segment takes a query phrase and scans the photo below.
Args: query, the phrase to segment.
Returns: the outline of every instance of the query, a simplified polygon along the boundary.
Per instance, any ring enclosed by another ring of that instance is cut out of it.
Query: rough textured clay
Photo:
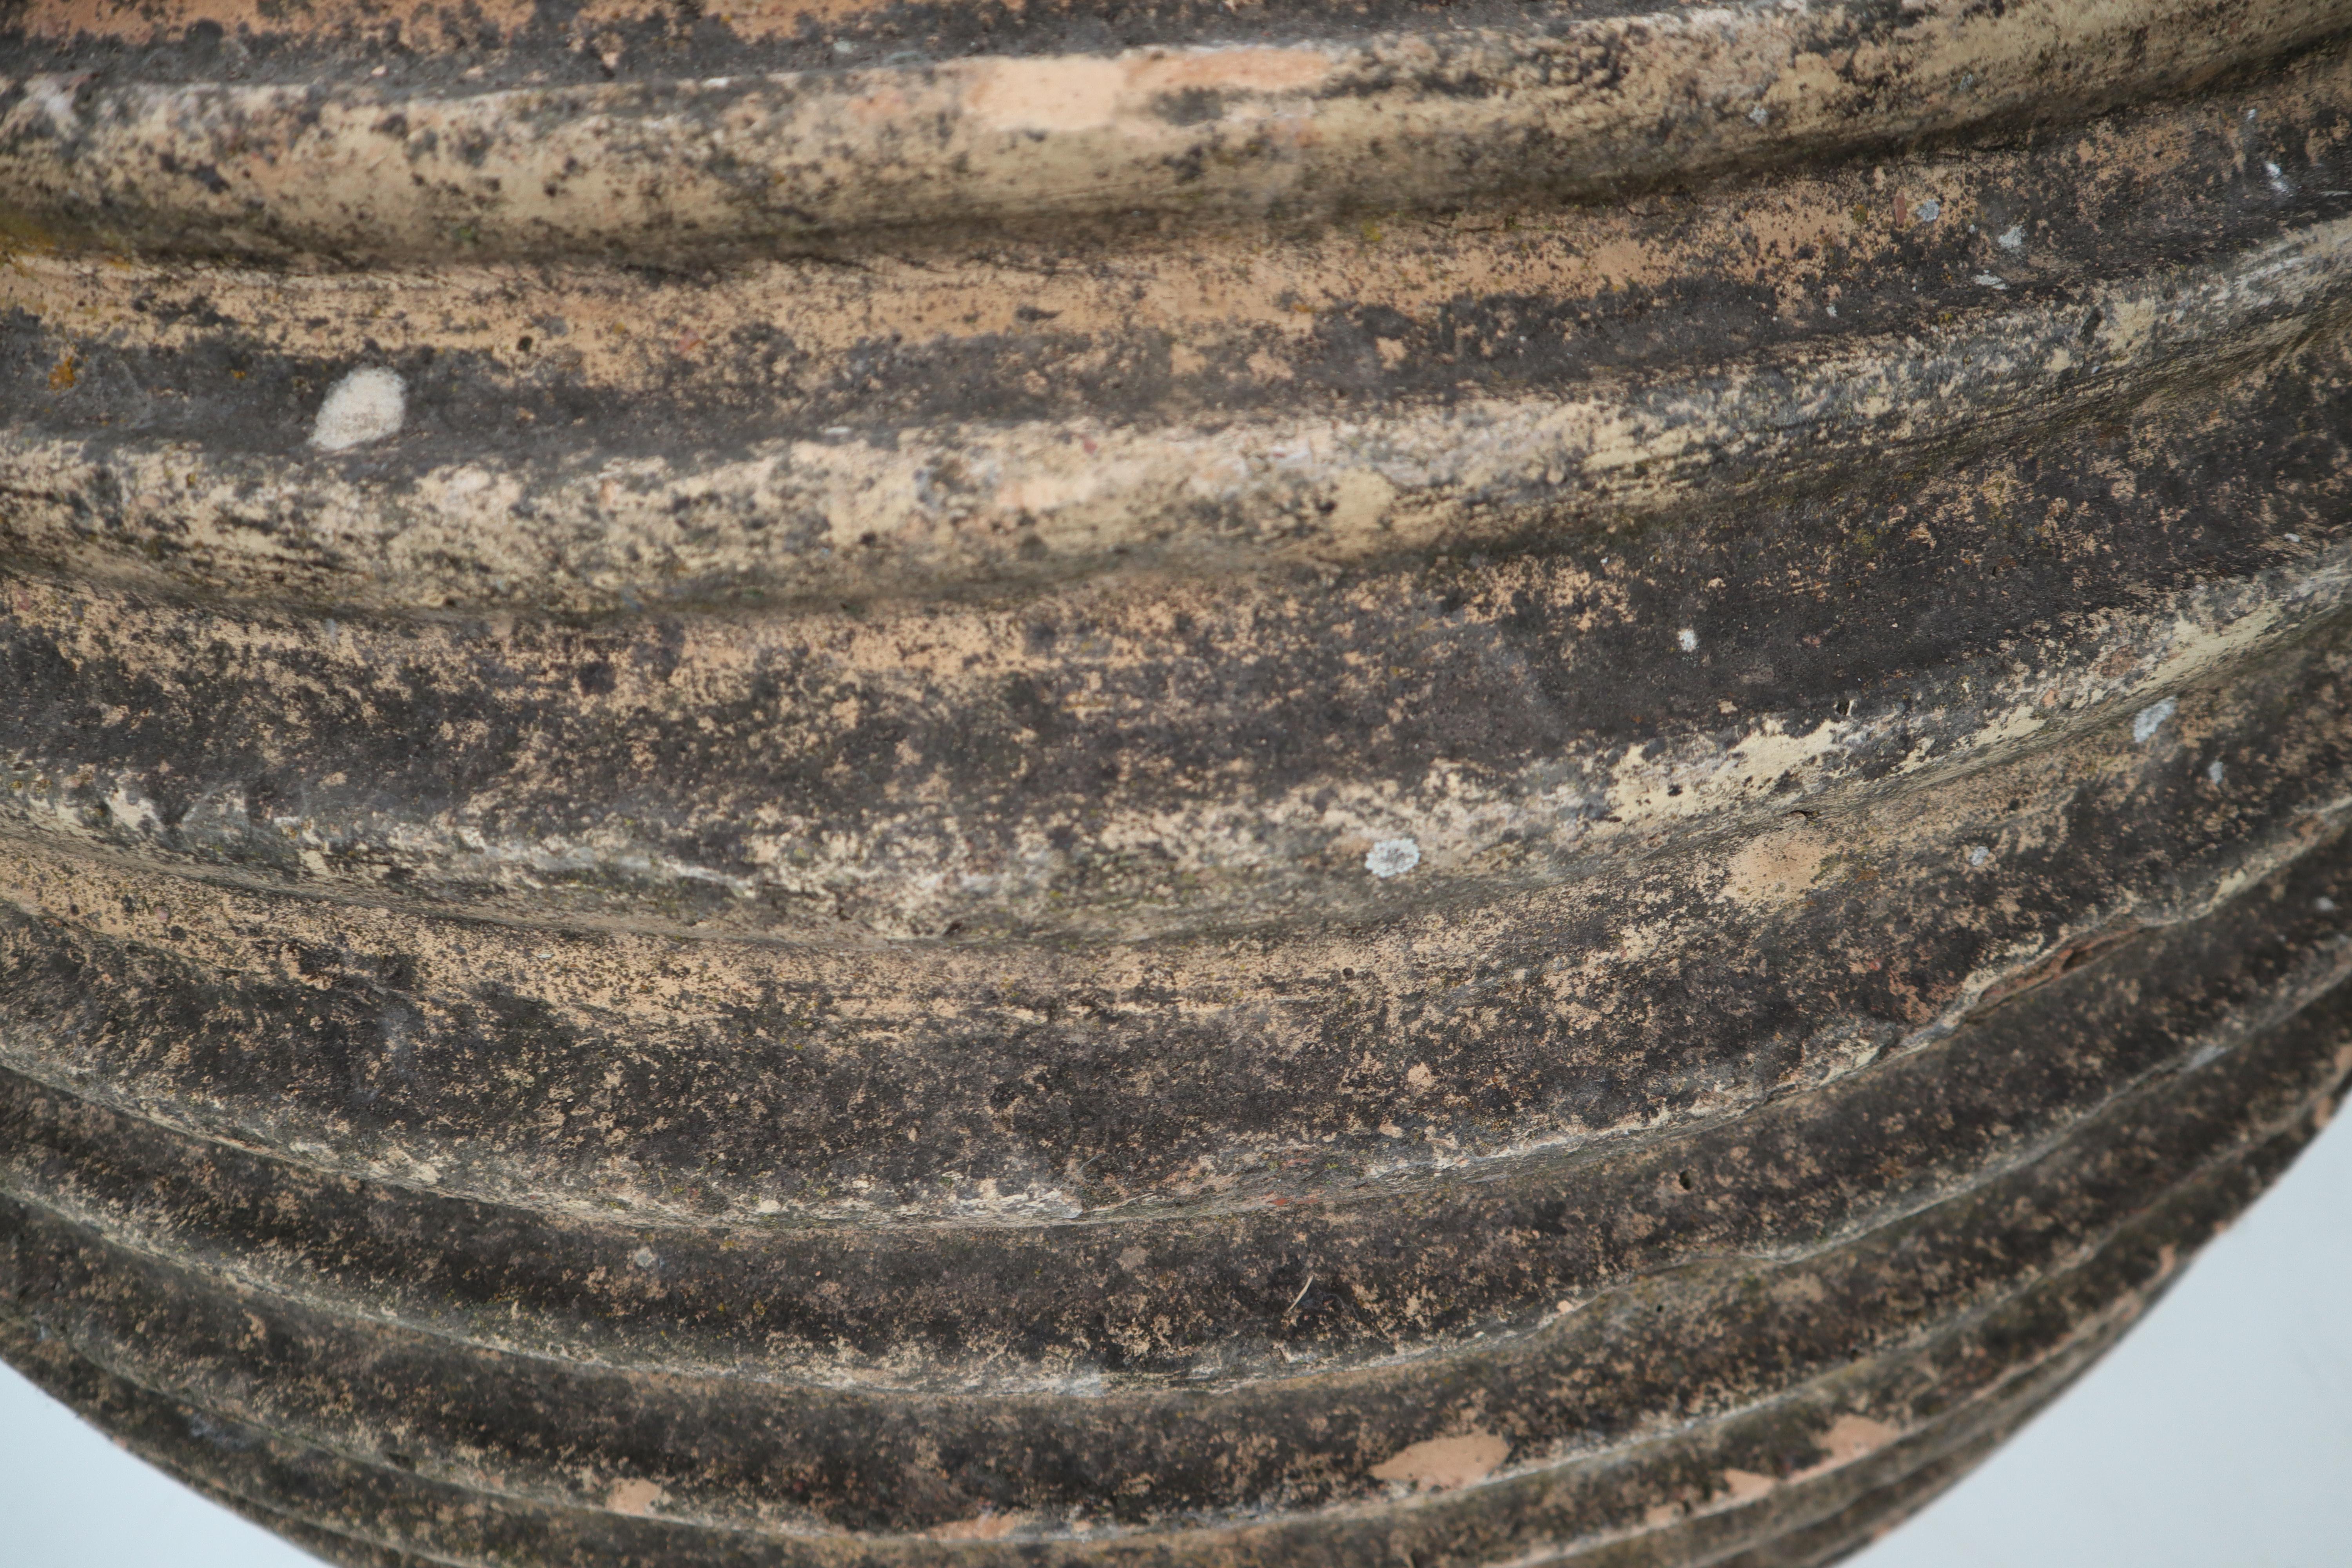
[[[1796,1568],[1853,1551],[1966,1470],[2100,1352],[2326,1120],[2352,1070],[2352,5],[2337,0],[1814,4],[984,4],[12,0],[0,34],[0,1353],[148,1459],[330,1561],[365,1567]]]

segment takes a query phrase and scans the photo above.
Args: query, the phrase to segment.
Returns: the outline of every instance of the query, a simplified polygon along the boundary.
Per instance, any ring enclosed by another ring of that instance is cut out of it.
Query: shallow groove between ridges
[[[2220,1115],[2226,1119],[2248,1114],[2255,1119],[2254,1124],[2237,1134],[2225,1147],[2205,1146],[2177,1163],[2195,1173],[2181,1180],[2186,1183],[2202,1182],[2221,1169],[2235,1169],[2241,1159],[2224,1151],[2259,1145],[2266,1139],[2289,1135],[2281,1129],[2297,1129],[2292,1135],[2296,1142],[2308,1132],[2315,1100],[2323,1100],[2335,1090],[2347,1065],[2340,1045],[2340,1022],[2328,1017],[2300,1019],[2294,1026],[2296,1032],[2270,1041],[2265,1055],[2242,1062],[2240,1071],[2254,1073],[2255,1102],[2238,1109],[2246,1097],[2234,1079],[2226,1083],[2209,1077],[2197,1080],[2204,1092],[2188,1097],[2200,1110],[2180,1107],[2182,1113],[2199,1117]],[[2092,1205],[2081,1217],[2095,1226],[2096,1235],[2105,1236],[2115,1222],[2102,1206],[2112,1200],[2139,1205],[2129,1212],[2142,1213],[2147,1205],[2129,1194],[2140,1193],[2145,1181],[2138,1175],[2112,1173],[2104,1179],[2105,1188],[2116,1188],[2109,1197],[2099,1197],[2086,1190],[2078,1203]],[[2082,1258],[2097,1255],[2103,1243],[2083,1240],[2068,1229],[2062,1243],[2056,1273],[2065,1275],[2080,1267]],[[1916,1360],[1921,1352],[1907,1331],[1897,1335],[1898,1342],[1872,1351],[1874,1360],[1898,1366]],[[2017,1289],[2035,1288],[2003,1278],[1984,1282],[1995,1302],[2013,1296]],[[1637,1338],[1655,1328],[1645,1316],[1638,1314],[1632,1333]],[[2283,1096],[2289,1103],[2284,1108],[2257,1109],[2260,1104]],[[1960,1315],[1970,1321],[1982,1315],[1980,1300]],[[2135,1149],[2143,1132],[2126,1132],[2126,1145]],[[2052,1271],[2039,1266],[2028,1271],[2037,1279],[2046,1279]],[[1946,1202],[1968,1202],[1974,1194],[1953,1194]],[[87,1352],[93,1349],[85,1333],[76,1337]],[[478,1454],[466,1468],[474,1470],[488,1456]],[[2159,1095],[2151,1109],[2172,1110]],[[2067,1179],[2061,1167],[2058,1174],[2043,1173],[2063,1184]],[[1413,1395],[1407,1401],[1418,1411],[1423,1395]],[[1881,1273],[1888,1267],[1883,1259],[1871,1267]],[[1950,1244],[1957,1245],[1968,1239],[1965,1234],[1954,1236]],[[1693,1302],[1693,1311],[1706,1308],[1705,1300]],[[348,1442],[329,1442],[331,1447],[349,1447]],[[148,1360],[144,1353],[131,1352],[133,1360]],[[2163,1157],[2168,1160],[2187,1151],[2174,1151]],[[2209,1131],[2194,1134],[2199,1139],[2210,1139]],[[1585,1312],[1608,1309],[1587,1306]],[[385,1363],[383,1370],[388,1374],[392,1364]],[[2061,1262],[2062,1258],[2074,1258],[2077,1262]],[[364,1455],[354,1455],[371,1463]],[[500,1489],[511,1482],[500,1482]],[[683,1507],[685,1498],[677,1500]]]
[[[1905,1221],[1926,1207],[2000,1181],[2144,1099],[2148,1086],[2188,1066],[2209,1062],[2315,1003],[2339,984],[2352,961],[2352,947],[2311,955],[2269,982],[2254,1002],[2234,993],[2204,1001],[2223,1018],[2193,1027],[2177,1019],[2169,1054],[2137,1062],[2131,1070],[2012,1145],[1977,1152],[1958,1184],[1886,1193],[1843,1219],[1823,1219],[1822,1234],[1808,1240],[1759,1238],[1733,1245],[1720,1239],[1609,1276],[1601,1294],[1619,1293],[1667,1268],[1732,1258],[1788,1264],[1851,1245],[1855,1239]],[[1035,1366],[1010,1373],[937,1366],[909,1380],[907,1371],[845,1367],[828,1375],[803,1366],[751,1372],[736,1352],[717,1345],[700,1361],[614,1354],[618,1343],[599,1349],[556,1335],[539,1342],[498,1333],[494,1317],[473,1326],[412,1306],[387,1306],[353,1289],[298,1282],[294,1276],[239,1264],[224,1276],[242,1287],[281,1297],[315,1310],[510,1354],[541,1356],[636,1374],[716,1377],[875,1394],[1043,1393],[1065,1388],[1077,1373]],[[1474,1227],[1493,1225],[1494,1194],[1544,1188],[1572,1174],[1586,1186],[1612,1167],[1627,1167],[1622,1179],[1638,1184],[1655,1178],[1649,1165],[1693,1156],[1666,1154],[1674,1145],[1746,1128],[1769,1140],[1769,1129],[1819,1103],[1813,1120],[1832,1116],[1835,1105],[1860,1096],[1884,1098],[1874,1079],[1893,1072],[1908,1079],[1931,1070],[1935,1053],[1982,1055],[1988,1047],[1964,1032],[1975,1015],[1964,1012],[1864,1068],[1800,1096],[1781,1098],[1741,1119],[1677,1129],[1675,1134],[1598,1149],[1536,1171],[1521,1170],[1507,1184],[1489,1174],[1456,1190],[1454,1205],[1465,1208],[1459,1223]],[[210,1273],[235,1254],[198,1241],[197,1231],[173,1237],[105,1202],[57,1187],[54,1176],[20,1171],[5,1184],[11,1194],[124,1249],[171,1266]],[[1476,1346],[1458,1333],[1423,1343],[1393,1343],[1378,1355],[1340,1355],[1320,1348],[1312,1372],[1270,1363],[1252,1372],[1231,1366],[1206,1386],[1219,1389],[1345,1373],[1349,1369],[1413,1363],[1438,1355],[1495,1350],[1530,1331],[1524,1324],[1485,1323]],[[1244,1255],[1276,1244],[1276,1231],[1331,1225],[1322,1217],[1260,1215],[1252,1235],[1227,1238],[1225,1245]],[[601,1257],[604,1267],[625,1271],[625,1253],[642,1245],[640,1229],[614,1227],[604,1242],[573,1265],[583,1269]],[[1169,1375],[1113,1373],[1087,1397],[1167,1384]],[[1152,1238],[1154,1224],[1119,1226],[1096,1250]],[[726,1257],[668,1259],[667,1267],[688,1271],[729,1267]],[[466,1224],[501,1229],[507,1221],[493,1208]],[[801,1263],[821,1275],[838,1268],[829,1253]],[[2115,984],[2096,971],[2061,991]],[[285,1200],[255,1194],[241,1202],[281,1205]],[[1510,1318],[1512,1302],[1497,1298],[1488,1309]],[[1204,1233],[1192,1238],[1195,1250],[1213,1239]],[[1214,1341],[1192,1349],[1213,1354]],[[1173,1386],[1198,1386],[1179,1376]],[[1988,1088],[1974,1098],[2000,1097]],[[69,1096],[71,1086],[48,1086]],[[742,1239],[761,1246],[754,1233]]]
[[[1718,1466],[1736,1457],[1744,1441],[1736,1429],[1742,1424],[1769,1417],[1774,1410],[1820,1405],[1831,1410],[1872,1407],[1885,1393],[1874,1393],[1873,1378],[1882,1374],[1916,1384],[1915,1363],[1924,1352],[1922,1342],[1913,1342],[1878,1351],[1856,1365],[1836,1368],[1798,1385],[1776,1391],[1758,1404],[1664,1433],[1653,1433],[1598,1454],[1580,1454],[1562,1466],[1514,1468],[1476,1488],[1405,1510],[1410,1513],[1509,1512],[1514,1505],[1502,1494],[1520,1492],[1552,1471],[1600,1466],[1618,1468],[1629,1458],[1654,1456],[1666,1467],[1695,1452],[1713,1451]],[[2121,1308],[2102,1295],[2099,1305],[2084,1302],[2062,1309],[2064,1324],[2046,1324],[2035,1333],[2059,1332],[2059,1342],[2031,1352],[2025,1367],[2047,1367],[2054,1357],[2065,1356],[2086,1320],[2101,1336],[2113,1332],[2137,1312],[2128,1294]],[[1269,1529],[1371,1527],[1399,1511],[1392,1505],[1352,1504],[1279,1524],[1255,1513],[1212,1533],[1264,1539]],[[1129,1545],[1150,1553],[1156,1543],[1202,1545],[1198,1524],[1191,1524],[1181,1537],[1170,1537],[1157,1529],[1127,1531],[1109,1538],[1035,1542],[1029,1551],[1052,1545],[1072,1549],[1071,1556],[1116,1555]],[[2126,1222],[2126,1227],[2152,1223],[2151,1217],[2184,1201],[2183,1194],[2225,1174],[2243,1174],[2240,1167],[2250,1150],[2240,1150],[2237,1159],[2220,1152]],[[2042,1277],[2024,1287],[2028,1297],[2084,1289],[2084,1271],[2099,1266],[2115,1243],[2111,1237],[2097,1243],[2058,1272]],[[2011,1314],[2024,1298],[2008,1296],[1938,1325],[1931,1338],[1937,1344]],[[420,1484],[400,1470],[386,1468],[370,1455],[338,1455],[340,1461],[376,1474],[383,1483],[397,1487]],[[866,1536],[861,1543],[923,1553],[937,1538],[919,1533],[879,1540]],[[2310,1130],[2307,1111],[2285,1118],[2288,1131],[2274,1131],[2268,1136],[2298,1144]],[[519,1506],[525,1510],[575,1508],[579,1505],[520,1497],[499,1500],[499,1507]],[[715,1526],[722,1539],[739,1543],[727,1550],[740,1550],[753,1540],[736,1526]],[[1991,1369],[1994,1389],[2011,1384],[2022,1369],[2012,1366]],[[607,1510],[593,1510],[626,1530],[660,1530],[657,1524],[636,1525]],[[777,1549],[797,1555],[814,1543],[796,1539],[775,1540]],[[946,1549],[958,1557],[989,1553],[989,1548],[975,1542]],[[2205,1223],[2209,1226],[2230,1213],[2247,1194],[2242,1193],[2225,1202]],[[715,1528],[691,1520],[671,1519],[661,1521],[673,1529]],[[1979,1383],[1959,1395],[1971,1404],[1979,1403],[1989,1390]],[[488,1498],[499,1493],[470,1492],[464,1495]],[[437,1489],[446,1483],[423,1482]],[[1444,1525],[1428,1525],[1443,1534]],[[1212,1543],[1213,1554],[1225,1549]]]

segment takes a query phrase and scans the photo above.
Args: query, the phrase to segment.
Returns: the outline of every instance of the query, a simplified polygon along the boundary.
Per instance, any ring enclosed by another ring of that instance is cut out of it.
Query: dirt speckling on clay
[[[2064,1387],[2292,1158],[2344,1092],[2352,837],[2352,9],[2338,0],[1807,4],[1665,14],[1631,4],[750,0],[741,5],[17,0],[0,8],[0,1353],[154,1463],[328,1560],[359,1568],[1305,1568],[1823,1564],[1920,1505]]]

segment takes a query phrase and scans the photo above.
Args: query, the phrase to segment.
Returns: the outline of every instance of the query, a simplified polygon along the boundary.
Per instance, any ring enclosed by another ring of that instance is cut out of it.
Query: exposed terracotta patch
[[[1986,988],[1978,1005],[1990,1010],[2017,995],[2095,962],[2141,934],[2143,929],[2137,921],[2128,921],[2067,943],[2032,967]]]
[[[1738,903],[1768,907],[1803,896],[1819,883],[1825,861],[1839,850],[1835,837],[1801,825],[1761,835],[1738,849],[1727,862],[1721,897]]]
[[[1424,1440],[1407,1447],[1369,1472],[1374,1479],[1433,1489],[1447,1489],[1469,1485],[1488,1477],[1505,1462],[1510,1451],[1510,1442],[1497,1435],[1475,1430],[1465,1434]]]
[[[1902,1430],[1884,1421],[1850,1413],[1840,1415],[1816,1441],[1825,1451],[1825,1458],[1798,1473],[1801,1478],[1817,1475],[1851,1464],[1901,1438]]]
[[[1028,1516],[1018,1512],[987,1513],[938,1527],[927,1532],[931,1539],[945,1541],[994,1541],[1008,1538],[1025,1522]]]
[[[632,1479],[616,1483],[607,1491],[604,1507],[614,1512],[635,1516],[644,1515],[667,1499],[666,1489],[657,1483],[645,1479]]]

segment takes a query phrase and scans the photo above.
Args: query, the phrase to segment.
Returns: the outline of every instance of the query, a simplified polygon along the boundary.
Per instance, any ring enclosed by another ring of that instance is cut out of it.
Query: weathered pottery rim
[[[50,231],[62,242],[126,250],[365,259],[609,255],[666,265],[751,251],[1060,215],[1302,217],[1352,209],[1446,205],[1513,188],[1596,197],[1658,180],[1826,156],[2031,114],[2077,117],[2312,42],[2347,21],[2344,0],[2282,0],[2252,13],[2219,0],[1821,5],[1765,4],[1443,36],[1397,34],[1360,44],[1143,48],[1107,57],[986,58],[756,79],[404,95],[366,84],[297,87],[117,82],[86,73],[0,79],[0,183],[15,227]]]

